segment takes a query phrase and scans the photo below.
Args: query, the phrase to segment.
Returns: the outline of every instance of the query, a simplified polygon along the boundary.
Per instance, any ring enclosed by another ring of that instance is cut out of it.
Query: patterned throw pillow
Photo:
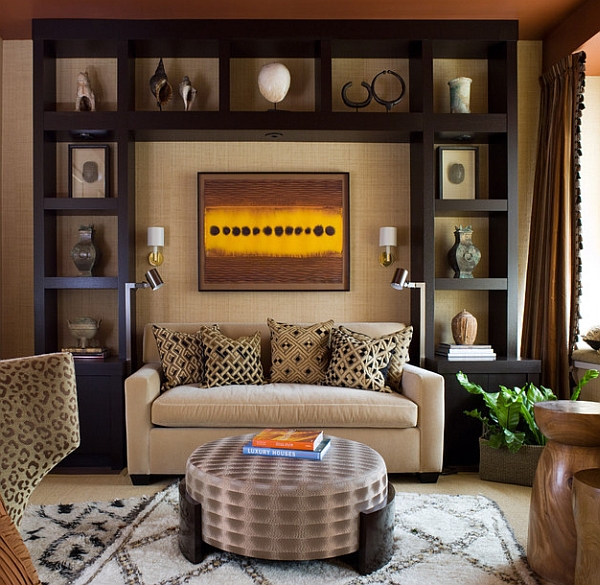
[[[302,326],[291,324],[279,323],[269,318],[267,322],[270,329],[271,347],[271,382],[318,384],[323,378],[329,362],[329,344],[330,332],[334,324],[333,320],[308,326]]]
[[[409,362],[409,347],[412,339],[413,329],[412,325],[401,330],[375,339],[390,338],[394,340],[396,346],[390,362],[386,381],[386,385],[393,390],[397,392],[401,392],[401,384],[404,364]],[[339,329],[343,332],[353,337],[358,340],[367,341],[373,341],[374,338],[364,334],[353,331],[341,325]]]
[[[204,376],[203,356],[201,332],[191,334],[172,330],[153,324],[153,332],[157,345],[163,373],[162,392],[179,385],[202,383]]]
[[[331,356],[329,365],[322,384],[330,386],[339,386],[351,388],[382,391],[390,391],[385,387],[388,366],[395,348],[395,341],[391,338],[385,338],[370,341],[360,340],[337,329],[332,329],[331,334]]]
[[[205,329],[201,332],[205,355],[205,384],[209,387],[228,385],[247,385],[264,383],[264,375],[261,360],[261,336],[259,331],[251,336],[232,339],[215,330]]]

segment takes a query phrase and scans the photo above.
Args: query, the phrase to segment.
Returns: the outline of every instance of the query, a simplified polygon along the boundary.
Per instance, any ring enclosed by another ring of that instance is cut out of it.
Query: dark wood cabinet
[[[463,413],[475,409],[483,410],[482,398],[469,393],[461,386],[456,378],[456,373],[460,371],[466,374],[471,382],[478,384],[485,390],[491,392],[498,391],[500,384],[507,387],[522,386],[528,382],[539,385],[541,362],[537,360],[503,359],[492,361],[472,362],[466,361],[458,363],[440,359],[427,360],[426,367],[441,374],[445,381],[445,424],[444,465],[464,470],[475,470],[479,464],[479,440],[482,430],[481,422]]]
[[[46,20],[33,20],[34,74],[34,223],[35,346],[38,354],[71,345],[65,319],[83,315],[102,320],[115,361],[77,368],[82,404],[91,406],[82,413],[82,429],[92,462],[96,454],[92,445],[106,444],[117,431],[119,400],[103,402],[98,394],[116,394],[118,368],[124,376],[132,366],[126,362],[125,283],[136,281],[135,250],[135,142],[173,141],[334,142],[371,142],[409,145],[411,259],[410,280],[426,282],[426,356],[433,359],[436,334],[436,293],[482,291],[487,297],[486,331],[497,353],[510,360],[517,357],[517,58],[518,25],[516,21],[269,20]],[[246,61],[266,58],[274,60],[286,58],[308,60],[313,94],[309,108],[271,111],[238,103],[239,73]],[[445,278],[436,267],[436,221],[443,217],[486,217],[490,259],[488,273],[471,280]],[[341,61],[392,59],[401,62],[408,89],[400,108],[356,112],[340,103],[341,86],[349,80],[358,86],[363,79],[342,79],[339,74]],[[149,99],[148,80],[161,57],[210,72],[212,99],[200,111],[159,111]],[[478,199],[454,201],[438,199],[436,147],[467,143],[486,148],[486,187]],[[70,144],[110,145],[111,197],[69,198],[65,152]],[[438,73],[449,60],[459,60],[466,75],[473,66],[482,69],[487,98],[473,114],[448,114],[448,79]],[[92,277],[78,277],[68,265],[68,251],[78,220],[97,223],[108,258]],[[97,112],[75,112],[75,80],[79,70],[84,70],[89,62],[102,85],[103,101]],[[412,291],[411,321],[418,326],[420,316],[418,292]],[[419,326],[412,347],[412,363],[419,363]],[[87,414],[97,409],[97,420]],[[436,96],[445,96],[443,107]]]

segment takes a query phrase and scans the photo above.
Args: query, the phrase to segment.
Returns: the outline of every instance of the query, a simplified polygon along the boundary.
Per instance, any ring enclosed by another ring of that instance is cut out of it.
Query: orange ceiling
[[[6,40],[31,38],[31,19],[38,18],[191,19],[213,18],[218,19],[236,18],[244,19],[478,19],[519,20],[519,37],[524,40],[544,40],[560,24],[566,21],[571,14],[584,5],[594,7],[599,0],[176,0],[172,2],[161,0],[3,0],[0,12],[0,38]],[[587,66],[588,74],[600,76],[600,43],[582,46],[588,55]],[[577,50],[577,46],[562,47],[559,42],[558,51]],[[586,41],[600,30],[600,22],[597,28],[582,41]],[[583,25],[594,25],[589,19],[584,18]],[[575,25],[575,31],[582,28],[580,19]]]

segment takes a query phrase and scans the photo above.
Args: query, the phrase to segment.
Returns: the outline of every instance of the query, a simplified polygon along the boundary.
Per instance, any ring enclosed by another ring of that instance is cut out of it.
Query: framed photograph
[[[69,197],[76,198],[101,198],[109,196],[109,145],[69,145],[68,157],[69,171]]]
[[[478,170],[479,160],[479,149],[475,146],[462,146],[458,147],[440,146],[438,149],[439,199],[474,199],[478,198],[479,184]]]
[[[349,173],[198,173],[199,290],[236,290],[253,291],[316,290],[345,291],[349,289]]]

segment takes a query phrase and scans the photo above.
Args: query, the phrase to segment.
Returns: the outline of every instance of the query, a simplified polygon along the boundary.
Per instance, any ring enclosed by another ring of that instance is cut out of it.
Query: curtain
[[[578,335],[581,262],[579,252],[581,245],[580,189],[579,183],[580,127],[585,79],[585,53],[581,52],[564,58],[541,77],[541,100],[537,156],[535,173],[521,347],[521,357],[542,360],[541,384],[552,389],[559,398],[569,398],[571,382],[570,369],[571,357]]]

